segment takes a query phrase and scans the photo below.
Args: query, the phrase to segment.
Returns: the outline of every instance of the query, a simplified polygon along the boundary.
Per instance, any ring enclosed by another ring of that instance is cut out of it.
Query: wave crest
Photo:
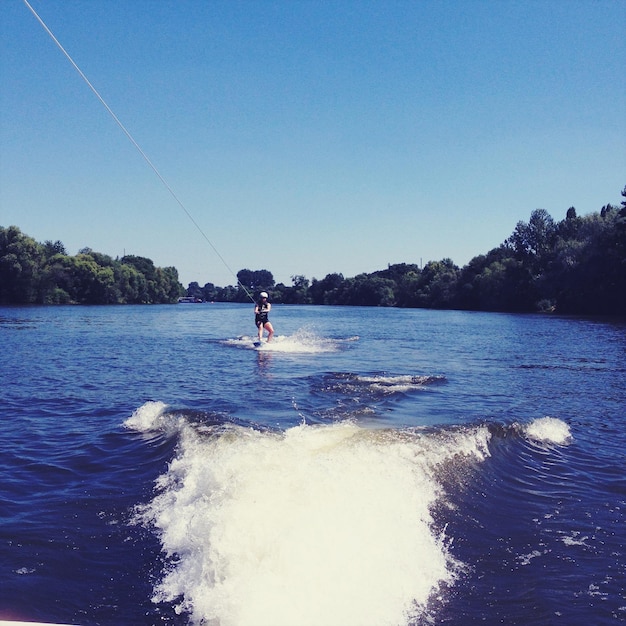
[[[573,440],[569,426],[563,421],[557,418],[547,416],[545,417],[536,419],[524,427],[524,434],[530,439],[538,442],[565,445],[569,444]]]
[[[423,613],[430,597],[440,585],[453,583],[457,564],[448,552],[445,539],[434,527],[430,509],[446,495],[437,477],[437,466],[465,457],[481,461],[487,454],[488,429],[479,427],[446,434],[406,430],[368,430],[349,421],[321,426],[300,425],[279,433],[231,425],[216,427],[212,432],[188,431],[181,437],[178,454],[158,483],[158,495],[139,512],[138,520],[156,529],[170,563],[155,591],[154,601],[178,602],[178,610],[188,612],[195,623],[218,623],[222,626],[269,624],[280,626],[332,624],[370,626],[405,624]]]

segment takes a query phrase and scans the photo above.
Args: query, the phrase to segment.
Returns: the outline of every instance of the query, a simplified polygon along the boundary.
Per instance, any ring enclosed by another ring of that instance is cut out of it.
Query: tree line
[[[429,262],[423,267],[410,263],[393,264],[382,270],[346,278],[340,273],[332,273],[320,280],[299,275],[292,276],[292,285],[276,284],[271,271],[243,269],[237,273],[238,284],[222,287],[192,281],[185,290],[174,267],[159,268],[148,258],[130,255],[117,259],[84,247],[75,257],[68,255],[61,241],[39,243],[13,226],[0,229],[0,304],[127,304],[174,303],[184,296],[193,301],[249,302],[249,293],[257,296],[260,291],[268,291],[272,303],[368,306],[385,306],[517,312],[556,312],[564,314],[589,314],[626,315],[626,190],[624,186],[620,207],[608,204],[590,215],[578,216],[575,207],[568,208],[565,218],[557,223],[544,208],[533,211],[528,222],[519,221],[512,234],[502,244],[486,253],[475,257],[461,269],[448,258]]]
[[[255,295],[262,290],[267,291],[273,303],[331,305],[382,306],[515,312],[556,312],[564,314],[587,314],[626,315],[626,187],[623,188],[621,206],[606,204],[600,211],[579,217],[574,207],[569,208],[564,219],[556,222],[545,209],[533,210],[528,222],[519,221],[510,237],[489,252],[475,257],[461,269],[449,258],[428,262],[424,267],[405,263],[390,265],[385,269],[348,278],[339,273],[328,274],[325,278],[310,280],[301,275],[292,276],[292,285],[276,284],[270,271],[242,269],[237,275],[239,286],[217,287],[209,282],[202,287],[196,282],[189,283],[187,296],[204,301],[248,302],[248,295],[242,286]]]
[[[17,226],[0,227],[0,304],[144,304],[177,302],[179,297],[184,294],[184,289],[178,278],[178,271],[173,267],[159,268],[148,258],[131,255],[116,259],[88,248],[82,248],[76,256],[68,255],[62,242],[47,241],[42,244],[22,232]]]

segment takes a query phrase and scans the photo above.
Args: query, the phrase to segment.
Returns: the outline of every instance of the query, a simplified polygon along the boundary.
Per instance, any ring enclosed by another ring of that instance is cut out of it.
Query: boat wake
[[[161,577],[154,589],[153,602],[173,603],[178,611],[187,613],[194,624],[218,624],[222,626],[280,626],[333,624],[370,626],[414,624],[428,618],[432,599],[455,582],[463,566],[449,552],[453,537],[446,536],[446,521],[433,519],[433,510],[446,510],[450,476],[463,476],[491,457],[490,442],[496,431],[485,425],[443,429],[367,429],[350,420],[321,425],[299,425],[283,431],[261,430],[231,422],[211,420],[204,424],[157,401],[141,406],[124,424],[129,428],[145,434],[156,431],[178,436],[177,454],[157,483],[154,499],[136,509],[136,522],[152,529],[160,539],[165,559]],[[568,427],[558,420],[549,423],[537,420],[525,430],[511,427],[511,434],[554,441],[556,431]]]
[[[360,375],[349,373],[333,372],[324,376],[319,387],[319,391],[358,397],[376,395],[385,396],[413,391],[422,391],[434,385],[446,382],[446,377],[439,375],[425,375],[409,374],[393,375],[386,373],[382,373],[366,375]]]

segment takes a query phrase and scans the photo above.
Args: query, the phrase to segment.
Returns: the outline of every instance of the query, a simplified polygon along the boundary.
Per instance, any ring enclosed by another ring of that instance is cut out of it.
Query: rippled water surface
[[[251,306],[195,304],[169,306],[0,308],[0,420],[0,619],[20,619],[88,625],[191,624],[218,626],[390,626],[498,624],[613,624],[626,618],[625,512],[626,325],[618,321],[497,314],[368,308],[273,306],[276,342],[254,350]]]

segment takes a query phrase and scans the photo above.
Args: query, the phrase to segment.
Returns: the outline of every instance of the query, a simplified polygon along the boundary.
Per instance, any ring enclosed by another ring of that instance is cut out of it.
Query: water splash
[[[488,429],[479,427],[445,434],[389,430],[367,430],[349,422],[323,426],[299,426],[280,433],[223,424],[209,435],[181,422],[179,453],[159,482],[156,498],[138,511],[137,520],[156,529],[169,563],[155,589],[155,602],[176,602],[179,611],[189,613],[193,623],[226,626],[314,626],[325,625],[396,626],[410,623],[425,611],[429,599],[440,586],[454,582],[456,565],[446,548],[446,538],[434,529],[431,508],[446,495],[437,479],[438,466],[464,455],[481,460],[487,455]],[[152,427],[149,420],[130,418],[135,427]]]
[[[354,337],[334,339],[321,337],[308,329],[301,329],[292,335],[275,335],[271,342],[263,341],[260,346],[254,344],[259,341],[256,336],[245,336],[223,340],[225,345],[244,349],[293,354],[310,354],[336,352],[346,344],[354,341],[358,341],[358,337]]]
[[[524,428],[525,435],[530,439],[537,442],[562,445],[568,445],[572,440],[572,436],[568,425],[562,420],[547,416],[534,420]]]

